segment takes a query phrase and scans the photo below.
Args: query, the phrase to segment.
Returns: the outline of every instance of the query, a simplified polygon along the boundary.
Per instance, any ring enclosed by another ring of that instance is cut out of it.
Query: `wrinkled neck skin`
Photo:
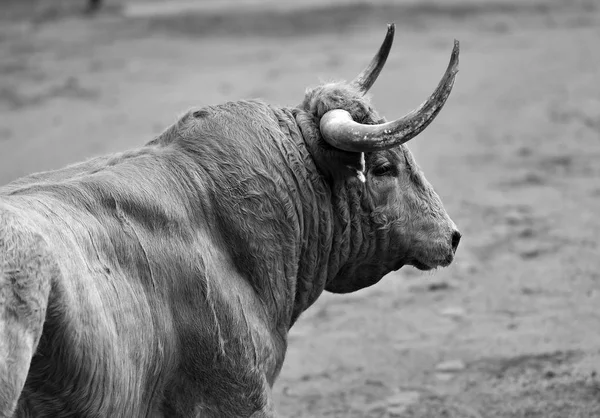
[[[371,229],[370,210],[372,203],[365,192],[365,186],[356,175],[356,169],[363,169],[360,154],[332,150],[332,156],[323,150],[328,148],[320,136],[315,118],[302,110],[294,109],[293,114],[303,139],[300,149],[303,153],[308,152],[313,163],[306,166],[308,176],[318,179],[322,188],[327,191],[326,201],[316,195],[311,199],[302,200],[305,205],[317,205],[326,209],[327,218],[321,218],[316,230],[306,231],[308,239],[303,240],[302,255],[299,260],[299,269],[297,279],[294,313],[290,326],[297,319],[298,315],[309,307],[324,290],[340,293],[351,292],[375,283],[390,271],[381,266],[371,266],[369,262],[377,252],[377,245],[370,239],[374,233]],[[320,259],[320,263],[316,269],[310,269],[312,259]],[[316,169],[318,176],[308,172]]]
[[[364,169],[361,154],[335,150],[323,141],[317,128],[317,118],[304,111],[296,111],[295,116],[309,150],[321,172],[325,173],[322,178],[330,192],[333,237],[330,247],[319,249],[328,253],[328,270],[325,290],[335,293],[349,293],[375,284],[392,269],[377,259],[377,254],[382,253],[388,244],[388,234],[377,233],[373,217],[374,204],[367,190],[367,185],[358,180],[357,171]]]

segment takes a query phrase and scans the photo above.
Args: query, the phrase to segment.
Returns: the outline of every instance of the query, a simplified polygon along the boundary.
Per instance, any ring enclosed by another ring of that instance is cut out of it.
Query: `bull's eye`
[[[395,167],[391,164],[384,164],[376,167],[372,169],[372,174],[375,176],[390,176],[394,175],[395,171]]]

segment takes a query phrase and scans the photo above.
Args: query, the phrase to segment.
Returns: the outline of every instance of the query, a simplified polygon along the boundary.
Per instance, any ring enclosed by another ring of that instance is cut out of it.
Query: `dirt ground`
[[[454,37],[461,41],[461,64],[453,94],[438,119],[409,146],[464,235],[455,264],[430,275],[406,267],[371,288],[349,295],[324,295],[292,329],[286,362],[274,392],[281,417],[447,417],[452,418],[499,417],[579,418],[600,417],[600,17],[600,8],[592,2],[471,2],[387,4],[383,6],[337,4],[317,10],[187,13],[183,16],[130,18],[104,13],[93,18],[76,16],[31,22],[16,19],[0,21],[0,185],[29,172],[55,168],[90,156],[136,147],[151,139],[190,107],[256,97],[284,105],[298,104],[306,87],[324,80],[355,77],[376,51],[390,21],[397,22],[396,42],[388,63],[372,92],[374,105],[390,119],[419,104],[431,92],[445,69]]]

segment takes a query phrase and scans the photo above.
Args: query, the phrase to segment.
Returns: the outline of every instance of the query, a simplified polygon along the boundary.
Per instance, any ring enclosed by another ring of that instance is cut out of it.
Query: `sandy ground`
[[[409,145],[464,235],[455,265],[431,275],[407,267],[372,288],[345,296],[324,295],[291,330],[288,357],[274,391],[281,417],[537,417],[541,418],[600,417],[600,257],[600,9],[581,3],[480,3],[472,2],[442,7],[401,5],[343,7],[290,13],[269,12],[192,15],[132,19],[105,14],[92,19],[76,17],[35,24],[13,21],[0,23],[0,185],[32,171],[54,168],[91,156],[139,146],[164,129],[189,107],[255,97],[286,105],[298,104],[307,86],[335,78],[351,78],[368,62],[384,35],[387,21],[398,22],[395,48],[373,92],[373,102],[388,117],[398,116],[418,104],[431,92],[445,68],[454,37],[462,41],[461,64],[453,95],[435,123]]]

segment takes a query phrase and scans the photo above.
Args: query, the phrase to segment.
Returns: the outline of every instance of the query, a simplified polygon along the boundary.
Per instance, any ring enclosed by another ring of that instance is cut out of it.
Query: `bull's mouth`
[[[434,267],[431,266],[416,260],[412,262],[411,265],[419,270],[424,271],[429,271],[433,269]]]
[[[436,268],[414,259],[407,262],[406,260],[398,261],[391,266],[389,267],[393,271],[397,271],[406,265],[409,265],[414,267],[422,271],[428,271],[433,269]]]
[[[421,271],[429,271],[435,269],[439,267],[447,267],[453,262],[454,256],[452,253],[445,258],[446,259],[427,262],[422,261],[418,259],[414,258],[407,260],[399,260],[394,263],[394,265],[390,266],[392,271],[397,271],[405,265],[409,265],[414,267]]]
[[[426,263],[417,259],[415,259],[409,264],[422,271],[427,271],[432,270],[438,267],[447,267],[453,262],[454,258],[454,254],[452,253],[442,260],[437,260]]]

